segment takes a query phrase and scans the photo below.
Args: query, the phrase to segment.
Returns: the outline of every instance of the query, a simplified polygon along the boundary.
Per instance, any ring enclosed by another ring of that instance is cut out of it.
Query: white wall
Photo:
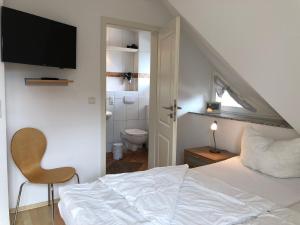
[[[184,149],[194,147],[206,146],[213,144],[212,139],[212,135],[210,130],[210,126],[213,121],[217,120],[218,124],[218,130],[216,133],[217,147],[223,149],[233,152],[238,153],[240,152],[240,145],[242,133],[246,126],[252,126],[258,129],[265,135],[277,139],[286,139],[298,137],[296,130],[273,127],[262,125],[223,119],[219,119],[191,114],[187,112],[202,112],[205,108],[206,101],[210,100],[211,88],[210,89],[211,75],[216,69],[204,55],[190,36],[184,31],[181,36],[180,65],[179,88],[179,104],[183,109],[179,111],[178,127],[177,156],[177,164],[182,164]]]
[[[204,110],[206,102],[210,100],[210,86],[211,78],[212,74],[215,69],[211,64],[204,56],[199,49],[186,33],[183,29],[181,33],[180,60],[179,89],[178,98],[178,104],[183,109],[178,111],[179,115],[178,120],[177,163],[183,162],[183,151],[185,144],[186,140],[190,134],[198,130],[191,130],[186,124],[185,115],[189,112],[200,112]]]
[[[283,1],[281,0],[247,0],[243,1],[231,0],[222,1],[218,0],[189,0],[188,2],[179,0],[168,0],[177,10],[192,26],[195,30],[198,36],[210,47],[212,52],[225,61],[234,73],[231,76],[231,81],[242,78],[261,96],[286,120],[300,133],[300,122],[299,118],[300,108],[294,104],[299,100],[300,67],[299,61],[300,55],[300,44],[299,40],[300,30],[300,4],[298,0]]]
[[[5,102],[6,104],[5,97],[5,82],[4,63],[1,62],[0,65],[0,160],[1,158],[0,167],[0,200],[1,198],[0,205],[0,225],[8,225],[9,223],[9,216],[8,212],[9,208],[8,201],[8,185],[7,162],[7,151],[6,128],[6,107]],[[2,0],[0,0],[0,1],[0,6],[4,5]]]
[[[230,120],[224,119],[218,119],[210,117],[202,116],[191,114],[185,114],[181,119],[181,128],[185,133],[181,132],[182,134],[181,149],[182,151],[187,148],[205,146],[213,146],[212,134],[210,130],[210,126],[212,122],[217,121],[218,123],[218,129],[216,133],[216,139],[217,147],[221,149],[225,149],[232,152],[236,153],[240,153],[241,138],[243,131],[247,126],[251,126],[259,130],[263,135],[279,140],[290,139],[295,138],[299,136],[295,130],[291,129],[274,127],[244,122]],[[183,163],[183,161],[178,161],[179,164]]]
[[[7,95],[7,107],[8,141],[10,141],[14,132],[23,127],[29,126],[41,129],[48,138],[48,148],[42,163],[45,168],[64,166],[75,166],[83,182],[92,181],[100,174],[100,136],[102,132],[100,128],[100,112],[104,112],[100,107],[100,99],[105,96],[99,96],[100,90],[100,36],[101,16],[117,17],[123,19],[158,26],[166,24],[172,18],[158,0],[121,0],[91,0],[87,2],[80,0],[7,0],[4,5],[76,26],[78,30],[77,70],[63,70],[52,68],[13,64],[5,64]],[[42,76],[56,76],[74,80],[74,83],[67,87],[24,86],[24,77],[40,77]],[[10,206],[14,207],[16,202],[18,187],[25,180],[9,156],[9,174]],[[20,205],[26,205],[47,200],[47,191],[45,186],[31,185],[24,189],[24,197]],[[96,104],[88,105],[88,97],[96,97]]]

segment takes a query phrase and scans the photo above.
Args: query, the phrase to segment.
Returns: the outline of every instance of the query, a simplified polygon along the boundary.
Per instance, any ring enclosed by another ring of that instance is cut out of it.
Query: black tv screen
[[[76,27],[68,25],[30,14],[5,7],[2,7],[2,61],[7,62],[47,66],[63,68],[76,68],[76,34],[77,30]]]

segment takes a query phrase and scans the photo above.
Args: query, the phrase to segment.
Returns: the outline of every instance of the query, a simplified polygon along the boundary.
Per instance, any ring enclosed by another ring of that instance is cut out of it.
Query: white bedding
[[[205,171],[204,167],[190,170],[185,166],[157,168],[143,172],[104,176],[94,183],[68,186],[60,189],[59,192],[61,200],[59,204],[60,212],[67,225],[132,225],[136,224],[147,225],[230,225],[232,224],[241,225],[285,224],[294,225],[300,224],[300,214],[294,212],[288,209],[284,209],[271,201],[257,195],[232,186],[225,182],[209,174],[210,170]]]
[[[243,166],[240,160],[240,157],[235,157],[230,159],[217,163],[205,166],[195,168],[194,170],[201,171],[209,176],[217,178],[242,190],[249,192],[267,199],[275,203],[284,207],[289,207],[299,202],[300,204],[300,178],[280,179],[269,176],[255,171]]]

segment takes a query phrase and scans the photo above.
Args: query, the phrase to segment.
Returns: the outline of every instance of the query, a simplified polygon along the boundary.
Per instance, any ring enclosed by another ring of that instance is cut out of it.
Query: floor
[[[148,151],[145,149],[140,149],[134,152],[129,150],[128,152],[123,154],[123,158],[120,160],[115,160],[113,159],[113,155],[111,152],[107,154],[107,161],[106,166],[107,172],[108,174],[113,173],[122,173],[127,172],[140,171],[147,170],[148,168]],[[112,167],[117,163],[118,163],[117,167],[113,168]]]
[[[23,212],[19,212],[17,219],[16,225],[52,225],[51,214],[51,207],[46,206],[40,208],[29,210]],[[59,211],[57,207],[57,205],[55,205],[55,225],[65,225],[65,224],[60,216]],[[11,220],[11,225],[14,215],[14,214],[10,214]]]

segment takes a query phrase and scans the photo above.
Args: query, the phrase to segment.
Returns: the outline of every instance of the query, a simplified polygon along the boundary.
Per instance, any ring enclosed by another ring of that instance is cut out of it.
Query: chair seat
[[[54,184],[67,182],[73,178],[76,172],[74,168],[70,167],[61,167],[63,168],[48,169],[50,170],[42,169],[38,169],[34,171],[32,171],[31,175],[28,177],[27,175],[28,180],[32,183],[43,184]]]

